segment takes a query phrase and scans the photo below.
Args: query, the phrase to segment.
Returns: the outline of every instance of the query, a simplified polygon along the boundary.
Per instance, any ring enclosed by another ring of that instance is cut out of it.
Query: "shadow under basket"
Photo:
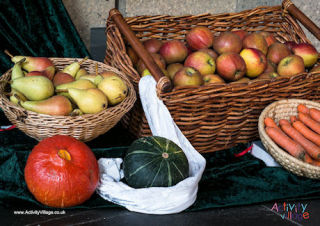
[[[320,73],[311,73],[305,72],[292,77],[268,80],[252,81],[245,83],[213,84],[197,87],[174,88],[171,92],[165,93],[158,89],[159,98],[165,103],[175,122],[182,132],[198,151],[203,153],[226,149],[241,143],[245,143],[259,139],[258,128],[258,119],[260,114],[265,107],[276,100],[291,98],[299,98],[320,101]],[[237,13],[227,13],[215,15],[209,14],[177,16],[162,15],[152,16],[140,16],[124,18],[128,25],[140,41],[152,38],[163,40],[180,40],[185,42],[185,34],[195,26],[207,26],[216,37],[222,32],[242,29],[251,32],[267,31],[273,34],[279,42],[292,41],[299,43],[305,42],[310,43],[297,21],[285,8],[290,2],[284,0],[284,6],[261,7]],[[110,16],[107,21],[106,33],[107,43],[105,62],[125,73],[132,82],[137,93],[140,77],[127,53],[128,42]],[[131,133],[138,137],[149,136],[151,133],[139,99],[131,111],[123,117],[122,122]]]
[[[267,150],[279,164],[289,171],[295,174],[300,176],[304,176],[309,178],[320,179],[320,167],[309,164],[292,156],[277,145],[267,134],[265,130],[264,119],[267,117],[271,117],[278,125],[279,119],[286,119],[290,121],[290,116],[294,115],[294,117],[298,115],[297,107],[299,104],[303,104],[309,108],[315,108],[320,110],[320,103],[315,102],[307,100],[299,99],[290,99],[284,100],[277,101],[267,106],[262,112],[259,118],[259,133],[261,140],[263,144]]]
[[[133,106],[136,100],[136,95],[133,86],[125,74],[114,68],[103,63],[88,59],[80,65],[82,68],[86,69],[88,73],[95,73],[97,63],[99,72],[106,71],[111,71],[116,73],[121,77],[128,87],[128,93],[126,98],[120,103],[115,106],[108,106],[108,108],[96,114],[85,114],[77,116],[53,116],[29,111],[12,103],[2,92],[6,90],[10,90],[9,85],[4,83],[0,82],[0,105],[9,121],[26,134],[31,137],[39,141],[39,140],[59,134],[72,136],[77,139],[84,142],[89,141],[105,133],[117,124],[120,120]],[[57,69],[61,70],[66,66],[76,61],[80,61],[82,59],[74,58],[49,58],[54,64]],[[0,77],[0,81],[10,81],[11,77],[11,69]]]

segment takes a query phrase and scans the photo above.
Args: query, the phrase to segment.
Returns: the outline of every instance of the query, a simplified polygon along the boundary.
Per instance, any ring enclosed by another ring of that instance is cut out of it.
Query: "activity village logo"
[[[275,202],[271,209],[272,211],[276,212],[280,215],[282,219],[297,220],[295,221],[301,222],[309,219],[310,217],[310,215],[307,209],[308,204],[306,203],[285,203],[287,202],[279,203]]]

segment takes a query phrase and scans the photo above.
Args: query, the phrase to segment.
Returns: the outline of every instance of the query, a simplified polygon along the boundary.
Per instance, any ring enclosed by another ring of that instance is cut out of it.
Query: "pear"
[[[70,114],[70,116],[76,116],[83,115],[83,112],[78,108],[74,109]]]
[[[119,76],[113,75],[114,76],[109,76],[105,78],[98,84],[98,88],[104,92],[108,99],[108,103],[111,105],[115,105],[119,103],[124,100],[127,95],[128,91],[128,89],[125,83]]]
[[[53,83],[55,87],[59,85],[75,81],[75,80],[70,74],[59,71],[59,72],[56,73],[53,79]]]
[[[78,72],[76,73],[75,78],[76,80],[80,78],[81,76],[89,74],[88,73],[84,68],[80,68]]]
[[[84,59],[79,62],[77,61],[70,64],[63,69],[62,72],[70,74],[73,77],[75,77],[77,73],[80,69],[81,64],[86,60],[87,60],[87,57],[84,58]]]
[[[17,78],[24,77],[24,73],[22,69],[22,64],[26,59],[27,58],[22,58],[21,60],[14,64],[13,69],[12,67],[11,80],[13,80]]]
[[[86,79],[92,82],[96,85],[100,83],[103,79],[104,78],[100,75],[90,74],[86,74],[88,75],[84,75],[82,76],[77,80]]]
[[[10,101],[15,104],[18,105],[19,101],[19,100],[26,101],[27,101],[27,99],[23,94],[18,91],[14,89],[12,89],[10,95]],[[17,97],[18,95],[18,99]]]
[[[31,111],[43,114],[61,116],[69,115],[72,111],[73,110],[72,105],[68,98],[60,95],[56,95],[47,99],[39,101],[19,101],[19,104],[24,108]]]
[[[12,81],[11,84],[11,88],[15,89],[20,92],[29,100],[42,100],[46,99],[50,97],[54,94],[54,87],[52,81],[50,81],[47,77],[41,76],[31,76],[27,77],[24,77],[18,78]]]
[[[29,72],[34,71],[42,71],[49,67],[50,66],[54,66],[53,62],[48,58],[46,57],[40,57],[22,56],[13,56],[11,59],[12,62],[16,63],[20,61],[21,59],[26,58],[25,62],[22,64],[22,68],[27,71]]]
[[[104,93],[100,90],[96,88],[82,89],[70,88],[69,87],[68,92],[79,108],[83,113],[90,113],[92,114],[97,113],[107,108],[108,102],[107,103],[107,98]]]
[[[80,79],[82,80],[76,80],[72,82],[66,83],[56,86],[56,92],[65,92],[67,89],[72,88],[83,89],[96,88],[96,85],[92,82],[88,80],[84,79]]]

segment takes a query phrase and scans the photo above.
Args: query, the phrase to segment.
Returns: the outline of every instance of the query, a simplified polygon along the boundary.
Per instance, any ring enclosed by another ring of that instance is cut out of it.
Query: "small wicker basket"
[[[274,119],[277,124],[280,119],[285,119],[289,120],[290,115],[298,115],[297,108],[298,104],[303,104],[310,108],[315,108],[320,109],[320,103],[312,101],[300,99],[289,99],[277,101],[267,106],[262,112],[259,118],[258,127],[260,137],[263,144],[269,153],[273,156],[276,161],[286,169],[295,174],[300,176],[304,176],[309,178],[313,178],[320,179],[320,167],[311,165],[300,160],[292,156],[288,153],[275,144],[271,138],[266,134],[264,123],[264,119],[267,117],[270,117]]]
[[[117,73],[125,82],[128,88],[128,95],[122,102],[115,106],[106,109],[96,114],[85,114],[78,116],[54,116],[36,113],[25,109],[12,103],[3,93],[5,91],[10,89],[7,84],[0,82],[0,106],[3,110],[6,116],[10,121],[14,125],[29,136],[39,140],[59,134],[72,136],[79,140],[86,142],[91,140],[106,132],[118,123],[125,113],[127,113],[133,106],[136,100],[136,95],[133,86],[126,76],[118,70],[101,62],[98,62],[88,59],[80,65],[89,72],[87,73],[95,73],[97,63],[99,71],[111,71]],[[75,61],[79,61],[82,59],[74,58],[50,58],[53,62],[57,69],[62,69],[66,66]],[[0,77],[0,81],[9,81],[11,78],[11,69]]]

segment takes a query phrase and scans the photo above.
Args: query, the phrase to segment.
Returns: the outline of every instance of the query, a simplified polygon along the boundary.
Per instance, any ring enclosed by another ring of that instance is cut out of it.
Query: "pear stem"
[[[88,59],[88,56],[86,56],[86,57],[82,59],[79,63],[80,65]]]
[[[56,92],[68,92],[68,89],[57,89]]]
[[[12,93],[4,92],[3,90],[2,94],[4,94],[6,96],[12,96]]]
[[[3,52],[11,58],[15,57],[7,50],[3,50],[5,51]]]
[[[96,63],[95,66],[95,72],[97,76],[98,74],[98,63]]]
[[[12,81],[0,80],[0,83],[3,83],[12,84]]]

